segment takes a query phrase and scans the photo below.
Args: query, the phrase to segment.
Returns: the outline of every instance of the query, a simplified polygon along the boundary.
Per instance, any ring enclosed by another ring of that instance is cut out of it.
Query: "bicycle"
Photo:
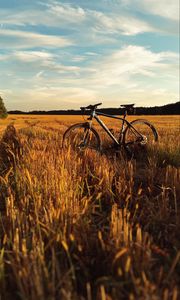
[[[126,120],[126,118],[128,111],[132,111],[134,108],[134,104],[124,104],[120,106],[125,109],[123,117],[119,117],[114,115],[111,115],[96,111],[97,107],[103,103],[97,103],[97,104],[84,107],[80,108],[83,114],[87,110],[89,110],[89,114],[88,121],[83,123],[78,123],[71,126],[67,129],[63,135],[63,140],[62,144],[63,148],[68,148],[70,147],[74,150],[83,151],[86,149],[90,149],[94,150],[101,151],[102,147],[102,141],[97,131],[92,125],[93,120],[94,118],[107,134],[113,142],[114,148],[122,150],[123,147],[129,154],[133,155],[133,149],[137,145],[144,146],[148,144],[153,144],[158,141],[158,134],[155,128],[148,120],[144,119],[137,119],[130,122]],[[117,138],[112,130],[108,128],[105,124],[99,117],[100,116],[121,120],[122,124]]]

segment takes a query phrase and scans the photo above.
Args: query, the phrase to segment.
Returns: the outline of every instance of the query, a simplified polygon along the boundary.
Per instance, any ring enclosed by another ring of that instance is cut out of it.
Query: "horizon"
[[[61,1],[49,0],[45,1],[9,0],[5,1],[0,0],[0,65],[1,69],[0,80],[0,92],[8,111],[15,110],[29,111],[42,110],[46,111],[53,110],[78,110],[80,106],[85,106],[91,103],[103,101],[103,108],[116,107],[124,103],[134,103],[138,106],[151,107],[179,102],[179,32],[178,19],[179,3],[162,0],[158,3],[154,0],[101,0],[97,3],[85,0],[69,1],[65,0]]]
[[[61,111],[59,112],[64,111],[76,111],[74,112],[80,111],[80,108],[76,109],[69,108],[67,109],[61,109],[45,110],[28,110],[30,111],[22,110],[24,111],[20,110],[10,110],[6,112],[8,113],[12,113],[17,111],[23,113],[40,112],[48,113],[49,112],[54,111],[52,112],[58,111],[56,112]],[[180,101],[179,101],[172,103],[168,103],[164,105],[146,106],[134,106],[134,109],[139,108],[145,109],[152,108],[158,108],[170,105],[175,105],[179,103],[180,103]],[[123,107],[111,107],[113,106],[109,107],[104,107],[100,106],[99,108],[98,106],[98,110],[109,109],[121,109],[122,111]],[[102,104],[103,106],[103,103]]]

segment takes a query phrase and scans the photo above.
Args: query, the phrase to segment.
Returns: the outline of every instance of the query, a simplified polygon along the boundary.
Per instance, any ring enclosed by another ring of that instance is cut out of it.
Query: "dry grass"
[[[6,141],[14,159],[6,161],[10,154],[0,154],[1,167],[3,160],[5,168],[1,169],[0,180],[0,200],[4,200],[4,207],[0,214],[0,299],[26,299],[30,300],[41,299],[82,299],[93,300],[128,299],[179,300],[180,272],[180,249],[179,232],[180,228],[179,177],[179,163],[180,159],[178,141],[179,117],[147,117],[159,129],[160,141],[156,149],[152,150],[149,157],[150,163],[149,169],[138,169],[137,162],[126,161],[123,157],[90,153],[83,155],[77,155],[61,149],[62,133],[72,123],[81,121],[81,117],[53,116],[11,116],[5,121],[1,121],[0,125],[3,131],[7,125],[13,121],[19,132],[16,140],[21,140],[20,146],[23,150],[16,152],[12,141],[14,134]],[[0,144],[1,149],[4,142],[4,137]],[[116,128],[117,124],[113,123],[112,128]]]

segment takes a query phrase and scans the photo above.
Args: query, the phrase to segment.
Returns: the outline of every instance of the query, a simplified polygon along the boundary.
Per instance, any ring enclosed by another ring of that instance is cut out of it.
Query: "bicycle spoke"
[[[136,120],[130,124],[133,126],[129,125],[126,129],[124,135],[124,145],[127,151],[132,154],[138,150],[139,151],[143,149],[143,147],[146,147],[146,149],[150,149],[156,142],[158,138],[157,132],[152,124],[145,120]]]
[[[100,150],[100,140],[98,135],[94,129],[87,128],[85,124],[75,124],[75,125],[69,128],[65,133],[63,139],[63,148],[70,148],[73,150],[79,151],[83,151],[87,149],[98,150]]]

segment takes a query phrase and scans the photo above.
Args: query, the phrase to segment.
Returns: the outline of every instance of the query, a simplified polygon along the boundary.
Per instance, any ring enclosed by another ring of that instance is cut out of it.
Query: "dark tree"
[[[7,116],[7,111],[4,104],[2,97],[0,95],[0,118],[6,118]]]

